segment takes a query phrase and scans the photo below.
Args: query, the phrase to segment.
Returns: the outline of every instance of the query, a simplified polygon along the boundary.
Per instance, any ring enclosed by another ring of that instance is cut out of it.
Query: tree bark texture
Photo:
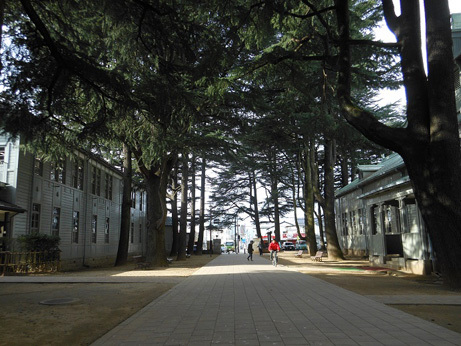
[[[178,253],[177,260],[186,260],[186,243],[187,227],[188,205],[187,194],[188,196],[188,177],[189,179],[188,154],[183,154],[182,158],[181,181],[181,196],[180,219],[180,225]]]
[[[176,162],[171,179],[172,191],[173,194],[171,202],[172,227],[172,247],[170,252],[170,256],[177,256],[178,252],[179,232],[178,224],[179,226],[178,207],[178,195],[177,191],[178,189],[178,181],[177,177],[178,173],[178,165]]]
[[[200,191],[200,203],[199,226],[199,231],[197,249],[196,255],[202,255],[203,247],[203,241],[205,229],[205,203],[206,181],[206,162],[205,158],[202,158],[201,174]]]
[[[121,213],[121,217],[120,236],[115,266],[120,266],[126,264],[128,259],[129,238],[131,219],[131,208],[132,172],[131,152],[127,145],[123,145],[123,153],[124,157],[123,164],[123,189]]]
[[[344,257],[341,248],[340,248],[336,230],[335,214],[334,209],[334,172],[335,156],[334,141],[327,138],[325,140],[325,148],[324,171],[325,176],[324,187],[324,195],[325,205],[324,209],[325,221],[325,229],[327,244],[328,258],[334,260],[344,260]]]
[[[188,254],[192,254],[195,242],[195,234],[196,218],[196,214],[195,210],[196,206],[196,194],[195,171],[195,159],[196,161],[195,154],[192,158],[191,163],[191,199],[191,211],[190,230],[188,242],[187,251]]]
[[[304,149],[303,160],[304,182],[304,210],[305,226],[306,240],[308,245],[309,253],[314,255],[317,251],[317,246],[315,234],[314,207],[314,201],[315,203],[314,194],[313,183],[312,174],[313,176],[311,161],[313,155],[311,155],[311,150],[314,150],[313,144],[310,140],[306,145]]]

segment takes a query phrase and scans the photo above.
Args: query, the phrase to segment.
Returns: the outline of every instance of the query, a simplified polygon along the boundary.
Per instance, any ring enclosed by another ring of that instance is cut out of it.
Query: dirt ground
[[[149,270],[136,270],[133,263],[120,268],[101,268],[58,274],[68,276],[97,277],[123,276],[126,282],[98,283],[5,283],[0,281],[0,345],[89,345],[94,341],[210,261],[214,256],[194,256],[182,262],[175,261],[167,268],[156,268]],[[392,271],[365,270],[369,263],[362,260],[312,262],[307,254],[300,258],[295,258],[295,252],[286,252],[280,254],[280,263],[304,273],[314,276],[349,290],[365,295],[461,295],[461,292],[452,291],[446,288],[434,277],[423,277]],[[461,305],[395,305],[394,307],[461,333]],[[75,299],[71,304],[57,305],[45,305],[51,299]],[[149,280],[140,279],[149,276]]]

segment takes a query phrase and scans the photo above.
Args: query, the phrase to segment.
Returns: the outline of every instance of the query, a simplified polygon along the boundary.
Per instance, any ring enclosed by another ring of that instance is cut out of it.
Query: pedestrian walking
[[[260,256],[264,255],[263,254],[263,243],[261,240],[258,245],[259,253]]]
[[[249,254],[247,258],[248,262],[251,258],[251,261],[253,261],[253,239],[248,245],[248,254]]]

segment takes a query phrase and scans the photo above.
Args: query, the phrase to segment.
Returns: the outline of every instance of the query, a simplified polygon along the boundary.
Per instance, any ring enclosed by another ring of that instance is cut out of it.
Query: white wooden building
[[[359,178],[343,188],[336,191],[335,207],[337,231],[340,244],[345,254],[367,256],[371,262],[397,269],[405,270],[418,274],[429,274],[433,269],[433,256],[429,238],[427,234],[416,202],[411,184],[402,158],[397,154],[392,154],[377,165],[358,166]]]
[[[63,270],[85,266],[96,266],[113,263],[117,253],[120,233],[122,192],[122,173],[96,156],[79,152],[77,158],[66,158],[59,162],[43,162],[32,155],[21,150],[19,140],[10,141],[6,135],[0,135],[0,242],[1,250],[15,251],[19,249],[15,240],[18,236],[36,232],[59,236]],[[145,253],[146,225],[146,203],[145,192],[135,191],[132,195],[131,222],[129,254],[141,254]]]

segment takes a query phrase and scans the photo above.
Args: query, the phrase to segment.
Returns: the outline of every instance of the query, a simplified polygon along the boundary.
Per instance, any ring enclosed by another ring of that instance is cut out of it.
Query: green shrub
[[[19,236],[18,240],[22,249],[25,251],[35,251],[46,252],[44,251],[50,252],[59,250],[58,247],[60,240],[59,236],[50,235],[38,233],[33,233],[35,234],[30,234]]]

